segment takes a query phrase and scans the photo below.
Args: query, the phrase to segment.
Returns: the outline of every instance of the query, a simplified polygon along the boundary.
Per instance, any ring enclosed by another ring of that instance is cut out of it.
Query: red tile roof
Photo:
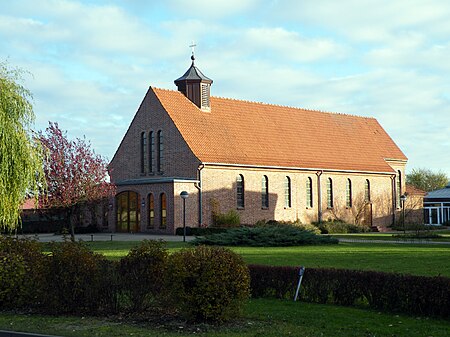
[[[403,160],[407,158],[375,119],[341,114],[322,112],[282,106],[215,97],[211,97],[211,112],[206,112],[201,110],[180,92],[155,88],[151,88],[154,92],[193,152],[202,163],[218,163],[306,168],[383,172],[393,172],[392,168],[386,163],[385,158]]]

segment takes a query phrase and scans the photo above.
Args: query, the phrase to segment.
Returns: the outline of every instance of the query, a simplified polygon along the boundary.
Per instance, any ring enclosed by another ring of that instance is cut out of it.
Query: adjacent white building
[[[425,224],[436,225],[450,225],[450,181],[445,188],[438,190],[430,192],[425,196],[424,201],[424,218]]]

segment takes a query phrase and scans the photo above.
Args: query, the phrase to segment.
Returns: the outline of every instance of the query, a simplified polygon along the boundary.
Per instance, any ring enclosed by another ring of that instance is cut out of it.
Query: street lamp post
[[[404,234],[406,234],[405,221],[405,201],[407,200],[407,196],[408,195],[404,194],[400,196],[400,199],[402,203],[402,222]]]
[[[189,194],[187,191],[182,191],[180,194],[180,196],[183,200],[183,242],[187,241],[186,240],[186,207],[185,203],[187,198],[188,198]]]

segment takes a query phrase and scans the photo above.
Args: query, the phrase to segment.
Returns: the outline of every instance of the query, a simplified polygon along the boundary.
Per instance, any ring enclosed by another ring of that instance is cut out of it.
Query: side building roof
[[[446,199],[450,200],[450,181],[445,188],[429,192],[428,193],[426,196],[426,200],[428,201],[432,201],[432,199]]]
[[[206,112],[201,110],[180,92],[155,88],[151,88],[175,124],[190,148],[199,160],[204,163],[238,164],[256,166],[270,166],[374,172],[395,172],[385,159],[407,161],[406,157],[377,121],[371,118],[301,109],[297,108],[215,97],[211,97],[211,112]]]

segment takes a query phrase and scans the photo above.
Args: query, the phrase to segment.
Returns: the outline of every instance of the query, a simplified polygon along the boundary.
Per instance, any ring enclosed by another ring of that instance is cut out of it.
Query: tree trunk
[[[68,219],[70,230],[70,238],[72,242],[76,242],[75,241],[74,221],[72,219],[72,215],[75,214],[74,207],[75,209],[75,206],[71,206],[68,211]]]

